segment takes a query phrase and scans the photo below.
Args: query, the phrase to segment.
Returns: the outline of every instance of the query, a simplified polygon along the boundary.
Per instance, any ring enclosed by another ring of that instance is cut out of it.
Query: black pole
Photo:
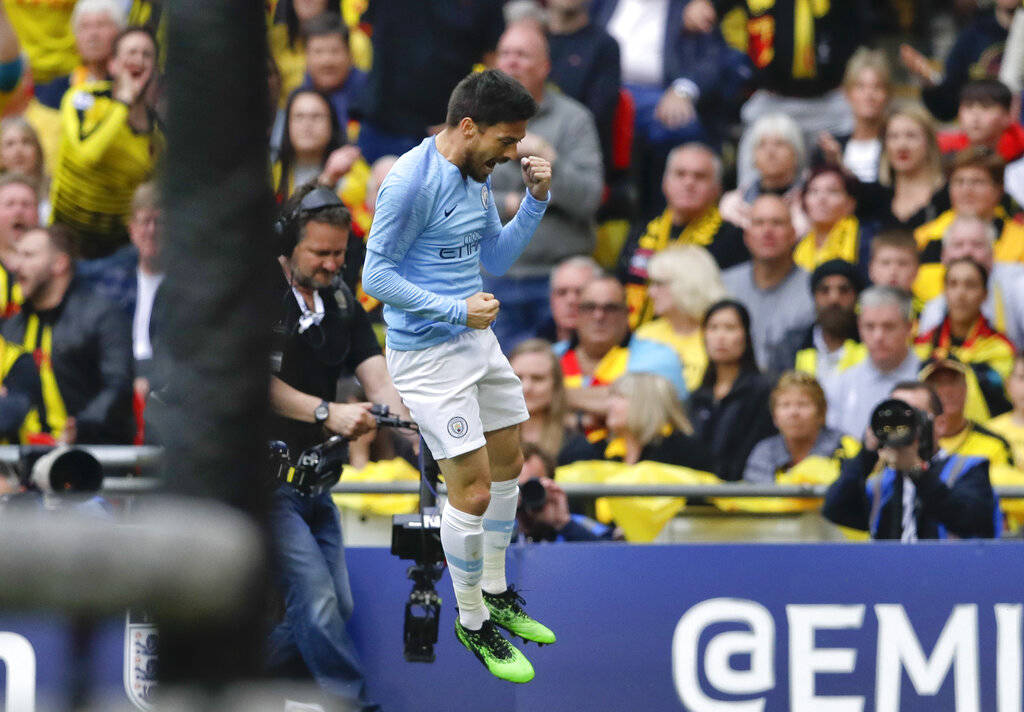
[[[271,284],[276,266],[272,258],[271,226],[273,205],[268,176],[267,129],[269,122],[266,33],[263,0],[178,0],[168,3],[167,94],[169,107],[165,189],[168,232],[158,367],[167,384],[167,411],[159,426],[167,450],[165,476],[171,492],[218,500],[251,515],[263,527],[267,493],[260,480],[264,463],[270,344]],[[252,596],[238,601],[236,613],[215,621],[159,620],[161,685],[186,684],[215,689],[236,680],[257,676],[264,639],[262,620],[265,585],[262,574],[253,584]]]

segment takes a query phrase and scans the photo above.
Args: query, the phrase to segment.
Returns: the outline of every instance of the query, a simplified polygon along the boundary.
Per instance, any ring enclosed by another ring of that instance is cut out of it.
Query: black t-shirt
[[[281,279],[279,320],[274,325],[275,344],[272,354],[272,374],[299,391],[329,401],[335,400],[338,381],[342,375],[352,374],[363,361],[381,352],[367,315],[349,289],[343,285],[317,291],[324,303],[324,315],[320,323],[305,327],[300,322],[303,313],[290,286]],[[271,436],[288,444],[293,459],[303,450],[324,440],[327,436],[321,425],[273,416]]]

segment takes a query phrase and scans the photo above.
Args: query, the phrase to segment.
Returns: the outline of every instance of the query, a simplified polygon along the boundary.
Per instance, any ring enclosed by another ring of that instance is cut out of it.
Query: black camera
[[[540,511],[545,506],[547,499],[547,493],[545,488],[539,478],[534,477],[528,480],[520,486],[520,508],[526,513],[534,513]]]
[[[933,423],[931,417],[926,413],[898,399],[889,399],[880,403],[873,412],[870,419],[870,429],[877,439],[880,447],[901,448],[918,441],[918,453],[923,460],[927,461],[932,457],[934,449]]]

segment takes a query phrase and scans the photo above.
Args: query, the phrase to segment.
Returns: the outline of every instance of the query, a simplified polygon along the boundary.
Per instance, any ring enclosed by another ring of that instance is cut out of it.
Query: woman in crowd
[[[567,413],[564,384],[561,368],[549,342],[542,339],[527,339],[516,346],[509,356],[510,364],[522,383],[524,397],[530,418],[520,426],[521,440],[525,443],[534,443],[552,457],[557,457],[568,439],[565,425]]]
[[[606,419],[606,436],[595,442],[576,442],[569,452],[563,453],[563,462],[582,460],[613,460],[632,465],[640,461],[652,461],[688,467],[703,471],[712,471],[714,462],[710,452],[702,440],[693,436],[693,428],[678,400],[675,388],[667,379],[656,374],[636,372],[622,375],[610,387]]]
[[[935,218],[950,207],[933,118],[922,105],[914,103],[899,106],[888,115],[883,131],[883,149],[879,167],[878,183],[873,185],[861,197],[860,218],[866,222],[877,222],[880,229],[902,228],[911,231]]]
[[[798,180],[805,162],[806,150],[802,133],[795,121],[785,114],[769,114],[758,119],[750,129],[755,179],[724,195],[720,203],[720,212],[724,220],[744,227],[748,226],[750,205],[762,193],[779,194],[795,200],[798,193]]]
[[[844,166],[861,182],[872,183],[877,180],[882,148],[883,129],[887,107],[892,95],[891,66],[884,51],[861,46],[853,55],[847,64],[843,82],[843,90],[854,119],[853,134],[834,137],[824,132],[819,138],[819,152],[816,163],[831,163]]]
[[[855,215],[859,182],[836,164],[826,164],[812,169],[803,192],[803,207],[811,229],[797,245],[793,256],[796,263],[810,273],[819,265],[834,259],[839,259],[859,266],[866,276],[870,235]]]
[[[705,314],[702,327],[709,362],[701,385],[690,397],[690,414],[696,436],[710,447],[716,464],[714,471],[720,478],[733,481],[741,478],[748,455],[756,444],[774,432],[768,405],[771,383],[759,372],[755,359],[750,329],[750,318],[747,309],[737,301],[726,299],[713,304]]]
[[[34,181],[39,199],[40,224],[47,224],[50,210],[49,197],[49,178],[45,175],[44,155],[38,135],[32,126],[21,116],[11,116],[0,121],[0,173],[15,172]]]
[[[812,455],[831,458],[851,447],[855,449],[854,441],[841,433],[825,426],[827,404],[823,388],[812,375],[802,372],[790,371],[783,374],[770,395],[769,404],[773,421],[779,433],[763,440],[756,445],[747,460],[743,475],[745,481],[757,483],[774,483],[777,477]]]
[[[675,349],[683,365],[686,387],[691,392],[699,386],[708,362],[700,325],[707,307],[726,296],[719,269],[714,259],[705,248],[693,245],[670,247],[654,254],[648,264],[648,296],[656,319],[637,328],[636,337],[665,343]]]
[[[950,355],[970,366],[977,379],[987,412],[980,416],[977,409],[968,414],[987,421],[986,415],[995,415],[1009,410],[1010,405],[1006,397],[1005,386],[1013,366],[1014,346],[1004,335],[996,331],[981,312],[981,308],[987,297],[988,271],[984,266],[969,256],[950,260],[945,270],[944,288],[946,314],[942,322],[932,330],[919,336],[915,343],[915,351],[922,361],[934,355]],[[969,404],[979,408],[980,403],[970,403],[972,389],[969,382]]]

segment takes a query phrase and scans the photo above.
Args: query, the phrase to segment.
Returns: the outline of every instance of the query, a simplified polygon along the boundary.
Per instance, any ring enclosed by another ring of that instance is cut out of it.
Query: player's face
[[[304,235],[293,252],[290,262],[292,280],[297,286],[310,290],[328,288],[344,265],[348,240],[348,230],[328,224],[312,221],[304,226]]]
[[[489,126],[477,125],[473,136],[470,140],[464,169],[467,175],[479,182],[484,182],[493,171],[496,165],[518,159],[517,143],[526,135],[526,120],[517,122],[502,122]]]
[[[18,239],[29,229],[38,226],[38,209],[35,193],[28,186],[18,183],[12,183],[0,189],[0,248],[8,249],[13,248]]]

